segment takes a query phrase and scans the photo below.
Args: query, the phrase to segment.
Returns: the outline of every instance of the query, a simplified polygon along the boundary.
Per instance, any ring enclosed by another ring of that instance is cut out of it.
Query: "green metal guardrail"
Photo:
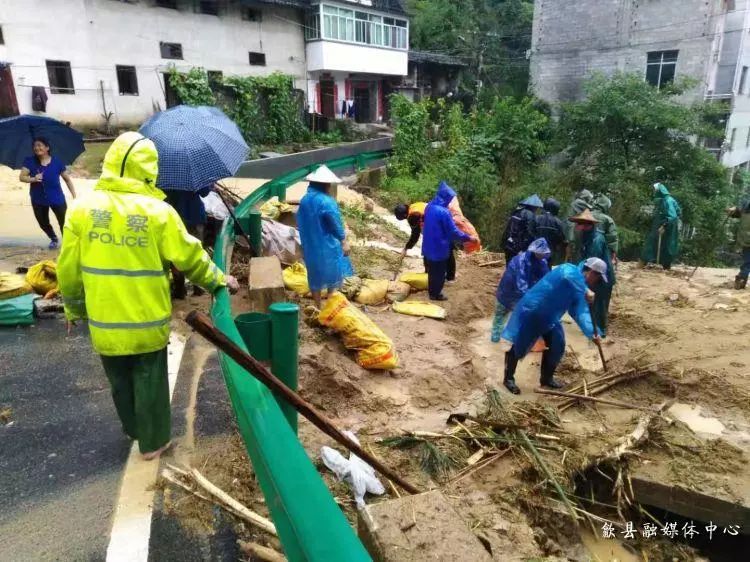
[[[220,353],[220,362],[231,401],[245,445],[287,557],[290,561],[351,562],[372,560],[336,503],[305,451],[284,413],[271,392],[226,355]],[[248,217],[257,204],[274,196],[284,201],[287,188],[302,179],[321,164],[295,170],[264,184],[240,203],[235,211],[238,218]],[[232,314],[230,296],[225,288],[217,293],[211,312],[214,324],[242,349],[247,350]],[[215,247],[214,262],[226,272],[229,268],[234,237],[234,225],[228,219],[224,224]],[[388,154],[384,150],[325,162],[333,170],[345,167],[363,168],[371,162],[384,159]]]

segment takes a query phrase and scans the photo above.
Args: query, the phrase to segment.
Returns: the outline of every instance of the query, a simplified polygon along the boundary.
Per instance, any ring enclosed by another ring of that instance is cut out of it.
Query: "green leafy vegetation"
[[[479,231],[485,246],[498,251],[506,219],[521,198],[536,192],[542,197],[553,196],[563,203],[563,213],[574,193],[581,188],[610,195],[614,203],[611,213],[620,228],[622,258],[636,259],[650,225],[651,185],[658,181],[664,182],[683,207],[683,260],[704,265],[715,263],[731,248],[722,209],[738,197],[746,177],[738,173],[733,186],[725,168],[694,140],[724,136],[719,124],[727,108],[716,103],[685,104],[680,98],[692,84],[684,82],[659,90],[645,83],[640,75],[619,74],[612,77],[595,76],[586,84],[586,100],[556,108],[560,119],[551,119],[551,109],[531,98],[497,97],[482,100],[465,111],[462,104],[426,100],[414,103],[397,96],[390,98],[395,127],[394,152],[380,195],[386,205],[431,199],[440,180],[445,180],[458,192],[463,210]]]

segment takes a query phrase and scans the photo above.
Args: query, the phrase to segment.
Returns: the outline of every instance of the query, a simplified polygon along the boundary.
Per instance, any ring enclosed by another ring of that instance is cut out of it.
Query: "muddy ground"
[[[446,288],[445,321],[399,315],[386,304],[361,308],[395,342],[400,365],[391,372],[367,371],[358,366],[336,335],[320,327],[300,323],[300,393],[344,428],[353,430],[364,444],[422,489],[439,487],[497,560],[526,560],[546,557],[579,560],[658,560],[729,559],[710,546],[658,537],[650,540],[613,541],[600,539],[603,521],[642,523],[652,517],[664,523],[670,515],[650,510],[647,514],[611,494],[614,485],[582,471],[592,460],[611,450],[635,428],[644,411],[603,405],[580,404],[559,414],[559,427],[547,428],[558,440],[540,451],[553,473],[579,508],[589,511],[595,519],[573,522],[548,479],[518,446],[489,448],[473,473],[466,474],[466,463],[473,449],[443,447],[456,465],[444,474],[430,475],[421,467],[418,451],[385,446],[380,440],[415,432],[446,432],[450,412],[483,413],[488,389],[498,389],[503,402],[531,413],[529,423],[536,423],[539,411],[557,412],[558,398],[537,394],[540,354],[532,354],[518,367],[517,380],[523,392],[516,398],[502,389],[503,349],[489,341],[489,329],[495,303],[494,290],[503,271],[502,264],[481,267],[498,257],[486,253],[458,258],[458,280]],[[616,479],[618,469],[632,475],[644,470],[660,481],[750,505],[750,476],[747,465],[750,448],[750,351],[747,345],[749,293],[731,290],[732,270],[701,269],[680,268],[667,272],[621,263],[611,310],[610,336],[603,347],[612,372],[635,368],[646,375],[609,389],[600,396],[652,408],[667,403],[668,409],[650,423],[648,437],[624,463],[602,468],[603,478]],[[239,439],[228,441],[196,443],[192,464],[252,508],[267,514]],[[569,387],[602,375],[598,353],[568,318],[564,323],[569,348],[558,375]],[[320,446],[335,444],[304,420],[300,420],[300,438],[351,522],[356,520],[355,504],[345,484],[336,482],[320,461]],[[352,256],[356,269],[373,278],[390,279],[399,260],[390,250],[355,245]],[[187,520],[208,531],[215,512],[202,501],[180,498],[179,505]],[[376,220],[365,239],[396,247],[404,238]],[[238,523],[239,537],[278,547],[277,543]],[[421,271],[421,259],[407,258],[402,271]],[[234,297],[235,314],[246,308],[245,294]],[[506,447],[508,452],[482,467],[484,460]],[[289,292],[289,298],[306,307],[312,303]],[[387,486],[387,496],[367,498],[372,502],[382,501],[395,492]],[[369,221],[349,212],[349,220]],[[413,299],[426,300],[424,292],[411,295]]]

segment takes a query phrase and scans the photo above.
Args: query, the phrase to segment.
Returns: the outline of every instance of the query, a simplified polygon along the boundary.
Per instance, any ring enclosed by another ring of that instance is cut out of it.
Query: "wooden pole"
[[[621,401],[600,398],[568,392],[543,389],[535,389],[534,392],[547,395],[559,396],[576,400],[581,400],[594,402],[630,409],[635,409],[654,412],[654,408],[643,406]]]
[[[607,373],[608,369],[606,361],[601,344],[601,342],[597,340],[599,335],[593,312],[593,308],[591,304],[589,304],[589,310],[592,322],[593,329],[595,338],[595,343],[598,349],[600,357],[603,367],[605,373]]]
[[[377,471],[400,486],[411,494],[418,494],[420,490],[400,477],[397,473],[364,450],[360,445],[350,439],[340,430],[323,414],[317,411],[312,405],[290,389],[261,363],[246,353],[229,339],[226,335],[215,327],[207,316],[194,309],[186,318],[186,322],[206,339],[218,348],[271,390],[279,394],[302,415],[322,431],[372,466]]]

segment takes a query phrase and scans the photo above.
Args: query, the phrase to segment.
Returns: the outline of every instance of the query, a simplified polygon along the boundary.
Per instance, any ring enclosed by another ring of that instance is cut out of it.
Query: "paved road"
[[[34,327],[0,329],[0,402],[12,406],[12,425],[0,428],[0,552],[5,560],[100,560],[105,558],[112,515],[130,443],[122,433],[112,403],[107,382],[98,358],[93,352],[85,329],[79,329],[76,335],[69,338],[65,336],[63,319],[38,321]]]

